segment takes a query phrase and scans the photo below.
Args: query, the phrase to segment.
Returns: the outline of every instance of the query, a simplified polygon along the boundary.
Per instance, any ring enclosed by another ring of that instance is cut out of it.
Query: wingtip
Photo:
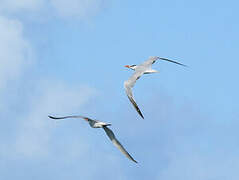
[[[142,117],[140,118],[144,119],[144,117],[142,113],[140,112],[142,111],[138,111],[138,114]]]
[[[48,115],[49,118],[56,120],[60,119],[59,118]]]
[[[142,111],[138,111],[139,115],[143,118],[141,119],[144,119],[144,117],[142,113],[140,112]]]
[[[181,65],[188,68],[190,66],[188,66],[184,64],[179,63],[181,64],[179,65]]]
[[[167,61],[178,64],[179,65],[186,67],[189,67],[186,65],[173,60],[161,57],[159,57],[159,59]]]

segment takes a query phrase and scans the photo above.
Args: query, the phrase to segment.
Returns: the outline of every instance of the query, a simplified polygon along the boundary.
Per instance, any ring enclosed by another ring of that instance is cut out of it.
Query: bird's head
[[[89,121],[89,118],[85,117],[83,117],[84,120]]]
[[[125,65],[124,67],[134,70],[135,70],[137,66],[135,65]]]

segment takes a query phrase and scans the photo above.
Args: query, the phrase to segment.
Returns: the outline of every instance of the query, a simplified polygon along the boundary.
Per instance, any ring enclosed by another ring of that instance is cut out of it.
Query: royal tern
[[[58,117],[48,116],[49,118],[57,120],[69,118],[81,118],[87,121],[92,128],[103,128],[107,135],[115,146],[129,159],[136,163],[138,162],[132,158],[132,157],[125,149],[117,139],[114,134],[112,130],[106,126],[111,126],[111,124],[95,120],[91,119],[87,117],[81,116],[72,116]]]
[[[131,77],[126,81],[124,82],[124,86],[127,96],[134,107],[141,117],[144,119],[144,117],[138,106],[135,101],[133,96],[132,89],[134,86],[137,80],[144,74],[158,73],[158,71],[153,69],[152,68],[152,64],[155,63],[156,60],[162,60],[167,61],[178,64],[178,65],[187,66],[185,65],[180,63],[169,59],[163,58],[156,56],[151,56],[153,57],[148,57],[150,58],[142,63],[143,64],[137,65],[128,65],[124,66],[135,71]]]

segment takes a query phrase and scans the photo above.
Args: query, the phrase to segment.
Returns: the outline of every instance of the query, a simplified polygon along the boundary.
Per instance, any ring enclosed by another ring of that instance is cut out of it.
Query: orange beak
[[[88,121],[88,118],[83,118],[87,121]]]
[[[130,68],[130,66],[128,65],[126,65],[123,67]]]

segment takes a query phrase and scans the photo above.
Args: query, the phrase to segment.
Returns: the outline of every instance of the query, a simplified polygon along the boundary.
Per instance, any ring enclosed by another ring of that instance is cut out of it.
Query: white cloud
[[[75,18],[82,19],[87,18],[93,16],[99,12],[104,6],[106,0],[0,0],[0,14],[9,15],[21,13],[21,14],[25,14],[30,12],[32,17],[38,17],[45,18],[43,17],[48,18],[48,16],[51,16],[56,14],[63,18]]]
[[[0,40],[1,38],[0,45],[0,64],[1,62],[0,71],[0,86],[1,90],[5,85],[6,87],[7,82],[18,77],[25,69],[30,63],[32,60],[33,56],[32,49],[28,41],[24,38],[23,33],[23,28],[22,23],[16,20],[11,20],[7,18],[3,17],[0,16]]]
[[[21,80],[21,75],[27,72],[27,70],[34,61],[34,55],[32,47],[29,41],[24,36],[24,24],[19,20],[15,20],[8,18],[9,15],[13,15],[20,12],[23,13],[29,12],[42,14],[49,7],[55,8],[61,16],[72,17],[82,17],[92,15],[98,11],[103,1],[99,0],[89,1],[79,0],[81,1],[67,1],[67,5],[64,1],[49,0],[51,1],[39,0],[0,0],[0,53],[0,98],[5,97],[4,101],[0,104],[1,109],[8,107],[13,102],[9,101],[6,91],[9,84],[14,84],[11,82],[20,82],[17,80]],[[1,146],[0,155],[4,157],[16,154],[25,157],[40,157],[48,154],[49,150],[49,139],[51,135],[51,125],[49,119],[46,117],[51,113],[68,113],[75,109],[79,110],[82,105],[95,93],[91,88],[85,87],[69,87],[66,84],[53,81],[37,82],[41,86],[36,87],[38,94],[33,95],[32,93],[25,99],[32,98],[32,104],[30,109],[23,116],[22,114],[17,118],[20,126],[16,125],[16,140],[12,139]],[[11,88],[20,88],[16,85],[12,85]],[[25,101],[23,106],[27,106]],[[19,101],[19,99],[15,99],[14,101]]]
[[[31,104],[31,108],[27,114],[22,119],[21,125],[18,130],[17,134],[16,145],[16,150],[17,154],[26,157],[39,157],[46,156],[49,152],[49,138],[51,137],[52,127],[52,121],[46,116],[54,114],[68,114],[72,112],[77,110],[79,111],[82,105],[88,101],[90,97],[94,96],[95,92],[94,90],[90,88],[85,86],[79,87],[70,87],[63,83],[59,83],[52,81],[40,83],[37,92],[38,95],[33,97]]]
[[[44,6],[45,0],[0,0],[0,4],[1,4],[0,8],[0,12],[9,13],[14,13],[22,11],[26,11],[26,10],[30,11],[34,11],[38,10]]]
[[[60,16],[65,17],[74,17],[83,18],[94,15],[103,7],[104,1],[105,0],[67,0],[69,1],[63,0],[51,0],[51,2],[53,6],[56,10]]]
[[[16,138],[12,137],[1,145],[0,156],[3,157],[41,157],[47,155],[49,151],[49,140],[51,136],[51,132],[52,125],[47,116],[52,113],[59,113],[66,114],[72,112],[79,112],[81,106],[91,97],[95,94],[94,90],[86,86],[72,86],[52,80],[43,80],[39,83],[36,77],[34,82],[37,82],[37,87],[33,90],[32,88],[30,94],[25,97],[21,97],[15,96],[20,99],[14,99],[14,103],[21,105],[20,101],[24,99],[27,101],[22,103],[24,109],[28,108],[29,100],[31,105],[28,110],[17,117],[13,122],[14,133],[16,133]],[[12,89],[16,89],[16,94],[19,87],[18,85],[22,86],[24,84],[14,84],[22,81],[21,76],[23,73],[27,74],[27,71],[34,61],[34,54],[30,42],[24,37],[23,24],[19,21],[0,16],[0,60],[1,64],[0,69],[0,96],[3,101],[0,105],[3,114],[8,113],[13,99],[9,99],[9,96],[6,91],[10,86]],[[29,76],[29,77],[33,78],[35,77]]]

